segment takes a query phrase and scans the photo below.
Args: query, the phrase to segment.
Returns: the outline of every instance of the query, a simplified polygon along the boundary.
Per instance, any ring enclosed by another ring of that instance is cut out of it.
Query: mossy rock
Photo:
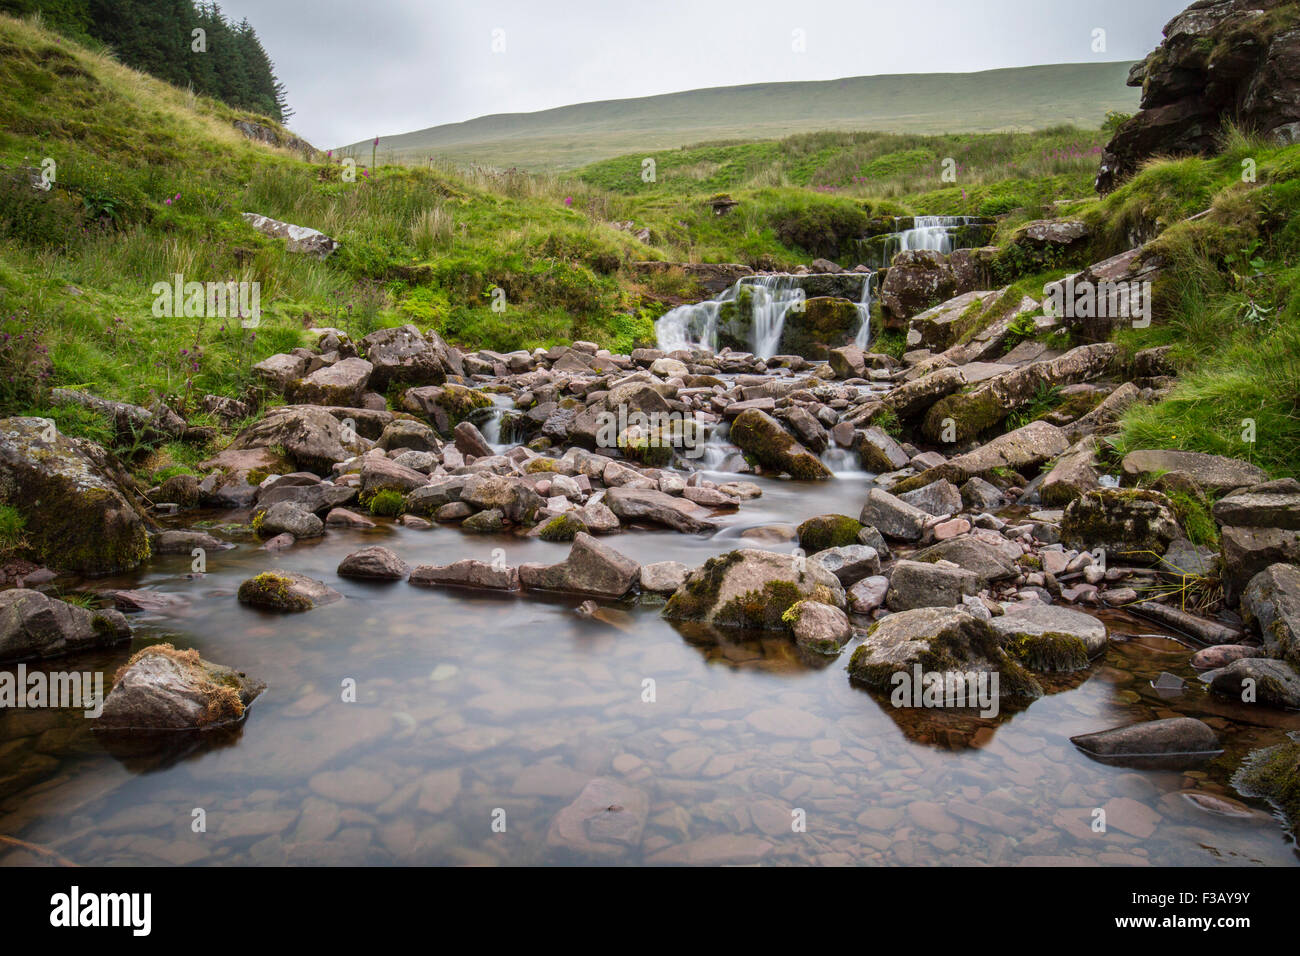
[[[1237,790],[1247,796],[1268,800],[1284,814],[1294,835],[1300,832],[1300,742],[1292,741],[1254,752],[1248,756],[1232,781]]]
[[[573,515],[565,513],[554,517],[545,523],[538,532],[538,537],[545,541],[552,542],[572,542],[579,533],[588,533],[589,529],[580,519]]]
[[[849,516],[832,514],[811,517],[798,526],[797,532],[800,547],[809,555],[831,548],[853,545],[858,543],[858,535],[864,526],[860,521]]]

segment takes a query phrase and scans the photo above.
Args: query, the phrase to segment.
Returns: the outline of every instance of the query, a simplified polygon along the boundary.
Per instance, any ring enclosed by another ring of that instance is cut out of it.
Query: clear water
[[[1182,791],[1231,796],[1228,777],[1242,754],[1300,728],[1300,715],[1244,713],[1194,690],[1163,699],[1150,682],[1165,670],[1191,681],[1187,650],[1158,635],[1116,643],[1102,660],[1023,711],[988,721],[952,712],[904,711],[851,685],[844,670],[853,644],[836,660],[809,658],[778,634],[726,639],[664,623],[655,607],[610,608],[601,620],[575,616],[576,600],[486,595],[337,579],[334,568],[350,550],[382,542],[416,565],[505,552],[509,563],[559,560],[568,548],[510,536],[478,538],[444,526],[425,533],[386,524],[373,531],[340,530],[274,555],[247,545],[209,557],[207,576],[191,579],[188,557],[163,557],[102,587],[153,587],[187,602],[177,615],[137,615],[133,645],[50,666],[113,671],[135,649],[166,638],[256,675],[270,684],[239,731],[181,754],[110,754],[78,711],[0,711],[0,833],[42,846],[82,864],[512,864],[577,862],[568,850],[546,842],[551,821],[593,777],[614,777],[645,793],[650,809],[641,840],[616,863],[1016,864],[1060,860],[1100,863],[1234,865],[1295,863],[1290,839],[1264,806],[1245,822],[1214,815],[1187,801]],[[815,485],[761,480],[766,494],[726,517],[713,538],[635,530],[605,540],[638,561],[679,560],[692,566],[738,545],[791,551],[794,525],[811,514],[858,511],[869,483],[866,475]],[[1070,735],[1177,713],[1203,717],[1224,731],[1228,755],[1189,773],[1126,770],[1095,764],[1068,743]],[[297,615],[270,615],[241,606],[234,597],[239,581],[268,567],[294,569],[327,581],[346,595],[342,602]],[[1107,834],[1089,831],[1092,808],[1110,806]],[[1150,633],[1150,625],[1114,617],[1113,633]],[[0,863],[32,863],[29,851],[0,847]],[[344,704],[340,687],[354,679],[358,701]],[[655,703],[641,700],[646,678],[656,681]],[[206,814],[206,833],[192,832],[196,808]],[[796,810],[806,814],[806,832],[790,827]]]

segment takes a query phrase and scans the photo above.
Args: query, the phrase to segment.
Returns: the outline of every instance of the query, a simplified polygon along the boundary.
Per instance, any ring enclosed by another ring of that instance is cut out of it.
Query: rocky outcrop
[[[1224,120],[1228,117],[1246,130],[1266,134],[1283,143],[1300,141],[1300,9],[1286,0],[1198,0],[1164,26],[1164,42],[1130,73],[1129,85],[1142,87],[1141,111],[1122,125],[1104,150],[1096,187],[1103,195],[1115,189],[1147,159],[1157,155],[1209,155],[1216,151]]]
[[[100,446],[63,435],[48,418],[0,418],[0,501],[17,509],[26,521],[24,532],[29,547],[49,566],[89,574],[109,574],[135,567],[151,553],[146,521],[125,488],[126,477]]]
[[[243,218],[255,229],[268,237],[285,239],[287,251],[291,253],[309,255],[319,259],[325,259],[339,247],[339,242],[312,228],[290,224],[263,215],[252,213],[243,213]]]

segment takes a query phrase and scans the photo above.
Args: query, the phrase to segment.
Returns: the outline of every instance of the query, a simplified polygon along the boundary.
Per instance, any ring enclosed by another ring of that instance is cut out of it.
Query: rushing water
[[[989,222],[975,217],[957,216],[915,216],[911,227],[905,230],[873,237],[859,242],[859,250],[863,263],[874,269],[886,269],[899,252],[926,250],[949,254],[959,247],[958,234],[963,227]]]
[[[851,684],[844,670],[856,640],[835,660],[805,656],[782,634],[722,637],[662,621],[655,606],[624,605],[587,621],[572,613],[579,600],[490,595],[339,579],[333,569],[353,549],[382,542],[414,565],[504,553],[510,563],[561,560],[568,548],[530,538],[466,536],[450,526],[423,532],[385,523],[372,531],[333,529],[325,537],[275,554],[250,544],[209,556],[207,575],[194,577],[188,556],[158,557],[137,573],[95,585],[157,589],[185,602],[174,613],[136,615],[132,647],[49,663],[49,668],[112,670],[143,645],[167,639],[262,678],[269,686],[239,731],[180,752],[110,752],[78,711],[0,711],[0,831],[87,864],[439,864],[571,862],[570,851],[546,841],[551,820],[595,776],[615,777],[647,795],[649,812],[642,838],[619,862],[1015,864],[1058,860],[1123,864],[1293,864],[1294,853],[1278,822],[1258,804],[1241,820],[1203,810],[1186,795],[1232,796],[1228,778],[1242,754],[1300,727],[1297,715],[1261,713],[1206,698],[1188,666],[1188,649],[1149,633],[1151,626],[1116,615],[1109,620],[1117,640],[1102,660],[1020,712],[985,721],[964,713],[900,710]],[[815,513],[856,513],[870,484],[867,476],[853,475],[815,485],[759,479],[766,494],[727,516],[713,537],[635,530],[605,540],[640,562],[674,559],[693,565],[738,546],[791,551],[796,523]],[[1130,770],[1097,764],[1071,746],[1068,736],[1177,713],[1199,716],[1226,733],[1226,757],[1187,772]],[[345,600],[304,614],[272,615],[241,606],[234,596],[239,581],[270,566],[301,571],[338,587]],[[1150,683],[1166,670],[1192,683],[1180,696],[1163,697]],[[1095,807],[1109,807],[1107,833],[1089,827]],[[0,861],[27,862],[25,851],[0,849]],[[791,830],[796,809],[807,815],[806,833]],[[356,703],[343,702],[342,687],[355,681]],[[193,832],[197,809],[203,811],[207,832]],[[654,702],[644,700],[646,679],[654,680]]]

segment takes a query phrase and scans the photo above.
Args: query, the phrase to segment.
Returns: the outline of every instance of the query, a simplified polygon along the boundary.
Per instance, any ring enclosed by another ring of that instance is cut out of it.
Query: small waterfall
[[[730,424],[722,420],[710,428],[701,455],[691,461],[695,471],[720,471],[729,457],[740,453],[737,447],[728,442]]]
[[[842,448],[832,443],[820,456],[822,463],[837,477],[865,474],[861,466],[860,457],[852,450]]]
[[[512,443],[501,441],[501,427],[502,419],[506,411],[513,403],[509,396],[500,394],[491,394],[492,408],[487,410],[486,416],[477,426],[485,441],[498,453],[507,450],[512,447]]]
[[[864,263],[873,269],[887,268],[898,253],[905,251],[931,250],[946,255],[960,248],[986,240],[991,233],[990,220],[965,216],[915,216],[909,228],[892,233],[878,235],[858,242],[859,253]],[[970,235],[963,236],[959,244],[959,233],[966,227],[976,227],[966,230]]]
[[[952,230],[967,223],[967,217],[916,216],[912,228],[899,233],[900,251],[929,250],[947,254],[951,253],[956,245]]]
[[[865,352],[869,350],[870,336],[871,332],[870,325],[872,298],[872,285],[876,278],[876,273],[871,273],[864,281],[861,295],[858,304],[858,310],[860,317],[860,325],[855,336],[854,344]]]
[[[656,322],[657,346],[664,351],[689,350],[719,351],[720,331],[724,329],[745,329],[747,350],[762,360],[778,354],[787,319],[792,310],[801,309],[806,297],[802,276],[783,274],[745,277],[713,299],[672,309]],[[858,310],[865,316],[870,312],[872,274],[863,274]],[[869,321],[864,319],[855,339],[864,344],[869,338]]]

